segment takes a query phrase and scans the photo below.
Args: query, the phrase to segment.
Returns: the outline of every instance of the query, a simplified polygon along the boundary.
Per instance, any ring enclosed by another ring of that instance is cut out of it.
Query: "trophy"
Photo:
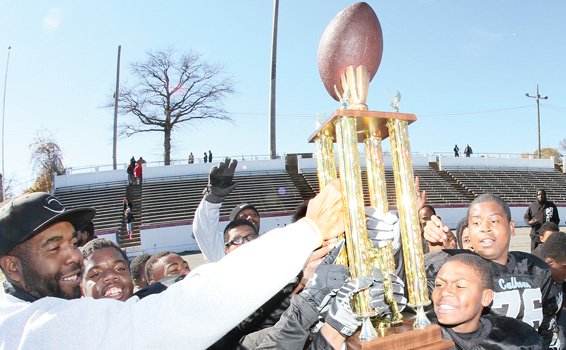
[[[421,238],[418,220],[416,195],[407,125],[417,120],[414,114],[399,113],[398,108],[400,97],[399,92],[392,102],[393,112],[370,111],[366,105],[369,83],[376,73],[381,61],[383,46],[381,26],[373,9],[366,2],[352,4],[338,14],[325,29],[319,45],[318,60],[320,75],[327,92],[340,103],[340,108],[316,130],[308,141],[314,142],[320,189],[338,177],[334,152],[336,145],[345,219],[345,250],[339,257],[339,262],[348,266],[352,279],[371,275],[371,270],[374,266],[385,272],[394,273],[395,267],[391,242],[375,248],[367,238],[362,181],[361,162],[357,144],[363,143],[365,148],[367,178],[371,205],[384,214],[388,212],[384,166],[381,141],[390,137],[395,185],[408,292],[408,305],[416,309],[416,317],[409,319],[402,316],[393,300],[391,283],[388,273],[384,273],[385,298],[393,312],[387,318],[377,318],[374,310],[369,307],[369,296],[363,291],[354,297],[353,308],[358,317],[362,318],[362,328],[355,340],[349,342],[349,347],[367,349],[415,349],[425,346],[429,349],[446,349],[454,345],[451,341],[442,340],[439,326],[431,325],[424,312],[424,306],[430,304],[427,289]]]

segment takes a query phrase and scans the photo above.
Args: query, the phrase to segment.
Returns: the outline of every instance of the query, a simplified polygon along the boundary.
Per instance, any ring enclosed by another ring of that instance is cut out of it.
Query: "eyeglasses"
[[[256,239],[260,235],[256,234],[250,234],[248,235],[243,237],[241,236],[237,236],[225,244],[226,247],[228,247],[232,245],[240,245],[246,242],[249,242]]]

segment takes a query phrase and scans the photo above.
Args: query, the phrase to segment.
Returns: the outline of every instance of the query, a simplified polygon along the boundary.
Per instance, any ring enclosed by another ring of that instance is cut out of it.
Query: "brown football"
[[[359,2],[349,6],[336,15],[327,26],[320,41],[318,51],[318,66],[321,79],[327,91],[337,102],[340,98],[335,94],[334,85],[341,93],[340,77],[348,66],[358,67],[363,64],[369,70],[370,78],[373,78],[380,64],[383,50],[383,43],[382,30],[377,16],[371,7],[366,2]]]

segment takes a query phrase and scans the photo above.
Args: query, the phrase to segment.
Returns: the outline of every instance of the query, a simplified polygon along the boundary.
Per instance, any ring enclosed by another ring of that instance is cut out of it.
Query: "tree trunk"
[[[171,128],[168,124],[164,129],[164,165],[170,165],[170,161],[171,161],[170,157],[171,147]]]

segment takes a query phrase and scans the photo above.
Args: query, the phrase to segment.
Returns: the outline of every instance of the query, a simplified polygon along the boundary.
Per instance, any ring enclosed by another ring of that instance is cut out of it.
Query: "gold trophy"
[[[417,315],[411,320],[403,319],[392,297],[391,282],[387,277],[384,282],[386,297],[392,311],[391,318],[376,320],[377,332],[369,319],[377,314],[369,307],[367,295],[363,292],[355,296],[353,305],[355,313],[364,321],[358,337],[362,349],[387,348],[411,349],[434,344],[430,349],[446,349],[453,344],[442,340],[439,326],[431,326],[425,315],[423,307],[429,304],[420,231],[418,221],[416,195],[408,134],[408,124],[416,120],[415,114],[398,113],[398,102],[393,104],[395,112],[369,111],[366,102],[369,84],[380,64],[383,46],[381,28],[375,13],[367,3],[355,3],[339,13],[326,28],[320,43],[318,60],[321,78],[329,94],[341,104],[340,108],[316,130],[309,140],[315,144],[319,183],[321,188],[338,177],[332,145],[336,145],[345,217],[345,254],[341,259],[349,268],[352,278],[371,276],[371,270],[374,265],[384,272],[394,273],[395,268],[391,243],[375,249],[367,237],[367,233],[362,184],[362,174],[358,143],[364,143],[370,200],[371,205],[384,214],[388,211],[381,141],[390,137],[395,179],[395,185],[402,237],[402,246],[405,263],[410,306],[416,309]]]

